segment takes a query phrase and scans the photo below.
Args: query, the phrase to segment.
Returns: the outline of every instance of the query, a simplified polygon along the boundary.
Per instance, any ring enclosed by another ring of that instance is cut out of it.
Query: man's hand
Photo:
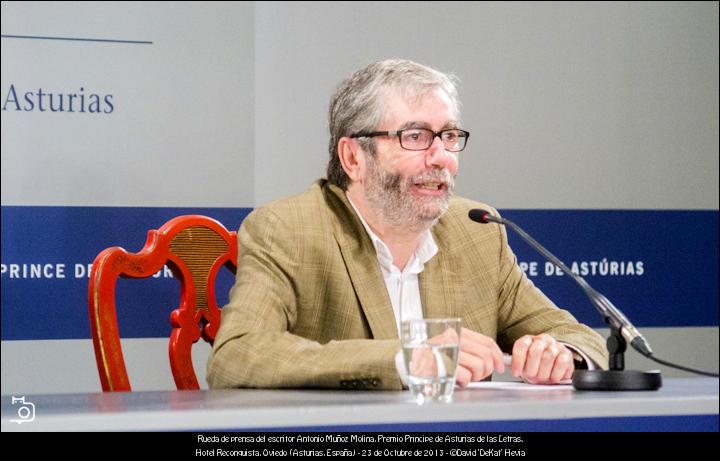
[[[496,370],[501,373],[505,371],[502,356],[502,351],[493,339],[489,337],[468,329],[462,327],[460,343],[459,361],[456,376],[456,383],[461,387],[467,386],[470,382],[479,381],[490,375]]]
[[[511,371],[513,376],[519,377],[532,384],[557,384],[571,379],[574,368],[573,356],[569,349],[547,334],[526,335],[516,341],[513,347]]]

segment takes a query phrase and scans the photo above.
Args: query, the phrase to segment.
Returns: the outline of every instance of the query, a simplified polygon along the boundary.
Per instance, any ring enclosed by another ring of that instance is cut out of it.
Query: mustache
[[[450,170],[444,168],[440,170],[433,170],[423,173],[419,175],[408,178],[408,184],[411,185],[420,183],[425,182],[441,182],[446,185],[450,191],[454,186],[454,176],[448,171]]]

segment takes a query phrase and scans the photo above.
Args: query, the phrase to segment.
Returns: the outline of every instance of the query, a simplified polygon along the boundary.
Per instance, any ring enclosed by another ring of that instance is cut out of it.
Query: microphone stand
[[[566,265],[513,222],[503,218],[496,217],[484,210],[471,210],[469,216],[472,220],[482,223],[492,222],[510,227],[525,241],[548,260],[559,267],[579,285],[602,316],[605,323],[609,325],[611,333],[607,339],[606,344],[609,354],[608,370],[575,370],[572,377],[572,385],[579,390],[611,390],[615,391],[636,390],[657,390],[663,385],[660,370],[645,371],[625,370],[624,357],[628,342],[645,357],[652,356],[652,351],[646,340],[635,328],[618,308],[613,305],[606,297],[595,290],[580,276],[572,272]]]

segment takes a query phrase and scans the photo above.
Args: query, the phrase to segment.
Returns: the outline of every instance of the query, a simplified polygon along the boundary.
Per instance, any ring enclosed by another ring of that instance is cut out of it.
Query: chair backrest
[[[170,322],[173,328],[169,345],[170,362],[173,376],[178,389],[200,389],[193,367],[191,352],[192,346],[201,337],[212,344],[220,324],[220,314],[215,295],[215,279],[221,267],[226,265],[234,274],[236,270],[237,252],[236,232],[230,232],[216,220],[201,215],[186,215],[174,218],[156,230],[150,230],[144,247],[139,253],[130,253],[119,247],[108,248],[100,253],[94,261],[90,274],[89,289],[89,313],[96,360],[103,391],[131,391],[130,384],[121,347],[115,303],[115,288],[118,277],[129,278],[149,278],[167,265],[181,284],[180,306],[171,313]]]

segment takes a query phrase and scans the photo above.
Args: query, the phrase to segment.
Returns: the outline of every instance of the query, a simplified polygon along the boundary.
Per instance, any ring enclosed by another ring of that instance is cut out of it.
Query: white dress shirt
[[[402,320],[419,319],[423,318],[422,306],[419,287],[419,274],[424,270],[424,264],[430,260],[437,252],[438,248],[429,230],[425,230],[417,250],[412,255],[402,272],[393,262],[393,257],[388,247],[372,230],[361,215],[352,201],[347,197],[356,212],[371,239],[376,251],[377,258],[380,266],[392,305],[399,336],[401,331]]]
[[[430,230],[426,230],[422,237],[419,245],[402,271],[393,264],[393,257],[388,247],[371,229],[351,199],[347,196],[348,200],[362,223],[373,243],[393,309],[399,337],[401,333],[401,325],[403,320],[418,319],[423,319],[422,303],[420,298],[419,275],[424,270],[424,264],[430,260],[437,252],[438,248],[432,236]],[[396,355],[395,360],[396,368],[403,384],[407,386],[407,374],[401,349]],[[442,366],[442,360],[437,363]]]

